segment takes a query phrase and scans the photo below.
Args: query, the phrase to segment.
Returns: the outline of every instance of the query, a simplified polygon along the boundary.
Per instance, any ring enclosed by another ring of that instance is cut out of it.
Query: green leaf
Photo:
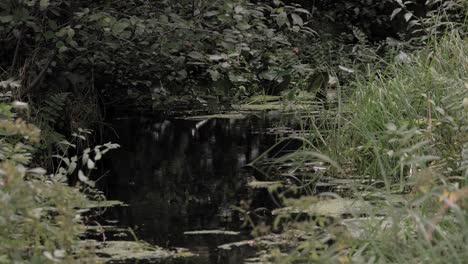
[[[218,15],[220,13],[217,11],[209,11],[205,13],[204,12],[204,17],[210,17]]]
[[[177,72],[180,77],[184,79],[186,79],[188,76],[188,74],[186,70],[184,69],[182,70],[181,70]]]
[[[298,15],[294,13],[292,14],[291,15],[291,16],[293,20],[293,24],[300,26],[303,26],[303,19]]]
[[[63,41],[59,41],[56,43],[56,47],[58,48],[62,48],[61,47],[65,46],[65,43]]]
[[[278,76],[277,72],[273,71],[266,71],[261,73],[260,72],[259,77],[265,80],[267,80],[271,81],[275,80]]]
[[[211,61],[219,61],[225,58],[223,57],[225,56],[219,55],[208,55],[208,59]]]
[[[251,25],[250,26],[247,22],[243,21],[241,22],[240,22],[235,26],[240,30],[246,30],[250,29]]]
[[[40,5],[40,10],[42,11],[46,10],[50,3],[49,4],[49,0],[40,0],[39,7]]]
[[[409,12],[405,14],[404,17],[407,22],[410,20],[413,15],[413,14]]]
[[[112,33],[114,36],[118,36],[119,35],[123,32],[124,32],[126,28],[130,26],[128,22],[124,21],[123,22],[119,21],[120,22],[116,22],[112,27]]]
[[[92,187],[96,186],[95,185],[95,183],[93,181],[89,180],[89,178],[85,176],[85,175],[82,170],[79,170],[78,175],[79,180],[84,183]]]
[[[402,8],[396,8],[392,13],[390,17],[390,20],[393,20],[396,15],[402,11]]]
[[[200,54],[202,53],[195,51],[193,51],[187,54],[188,57],[189,55],[189,57],[199,61],[202,61],[204,58],[203,54]]]
[[[54,34],[58,37],[64,37],[67,33],[68,35],[68,28],[63,28],[61,29],[57,32]]]
[[[87,165],[88,169],[92,170],[93,169],[95,168],[95,163],[92,159],[88,159],[87,161]]]
[[[13,20],[13,16],[11,15],[7,15],[5,16],[0,16],[0,22],[4,23],[8,23],[12,21]]]
[[[63,53],[67,51],[68,49],[68,47],[64,46],[63,46],[59,48],[59,53]]]
[[[165,24],[169,23],[169,19],[166,15],[162,15],[159,17],[159,21],[162,23],[167,23]]]
[[[297,8],[293,11],[296,12],[303,13],[309,15],[310,15],[310,12],[307,10],[303,8]]]
[[[44,33],[44,36],[46,40],[54,39],[55,37],[55,36],[54,32],[50,31],[48,31]]]
[[[278,26],[280,27],[284,25],[289,23],[288,21],[286,12],[283,12],[279,13],[276,17],[276,21]]]
[[[67,33],[68,37],[73,38],[75,35],[75,31],[71,28],[69,26]]]
[[[241,6],[239,5],[235,7],[234,10],[236,14],[243,13],[244,12],[244,8]]]
[[[216,70],[208,70],[208,72],[210,75],[213,81],[218,81],[220,76],[220,73]]]
[[[48,22],[48,24],[52,31],[53,29],[54,31],[57,30],[58,26],[55,20],[49,19]]]

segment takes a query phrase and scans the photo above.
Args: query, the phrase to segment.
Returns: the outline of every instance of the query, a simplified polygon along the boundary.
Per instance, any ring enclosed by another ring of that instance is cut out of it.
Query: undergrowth
[[[64,139],[54,142],[63,149],[49,159],[56,158],[55,166],[47,169],[35,166],[33,161],[43,140],[40,128],[24,120],[29,116],[30,109],[27,103],[16,101],[2,95],[0,105],[0,263],[75,263],[79,258],[82,263],[93,263],[93,255],[89,249],[85,249],[79,241],[79,237],[84,231],[84,221],[82,217],[82,213],[95,206],[97,201],[103,201],[102,195],[94,189],[94,183],[90,178],[92,171],[96,168],[96,164],[106,152],[119,146],[109,143],[82,150],[76,148],[77,144],[86,145],[88,135],[90,131],[82,129],[73,134],[71,142]],[[0,82],[0,86],[5,90],[13,89],[17,82],[9,80]],[[70,179],[77,178],[73,186],[69,185]],[[52,121],[57,119],[50,117]]]
[[[357,173],[382,179],[386,179],[387,183],[398,181],[403,184],[408,176],[413,176],[417,169],[432,166],[442,167],[447,170],[456,171],[463,145],[466,140],[466,112],[463,107],[463,100],[467,94],[466,81],[467,41],[456,33],[452,34],[434,42],[424,50],[413,55],[410,62],[404,63],[396,62],[390,65],[386,70],[374,72],[370,70],[367,78],[358,79],[353,85],[355,94],[345,107],[351,114],[343,114],[345,126],[331,136],[337,138],[340,145],[331,146],[332,153],[341,153],[332,157],[344,163],[349,162],[358,166]]]
[[[386,263],[464,263],[468,257],[465,244],[468,237],[466,202],[468,195],[467,183],[468,177],[467,157],[468,139],[468,63],[468,41],[455,30],[440,39],[434,39],[426,49],[414,54],[408,63],[392,63],[386,71],[369,73],[370,81],[358,80],[355,85],[356,93],[350,106],[353,114],[340,134],[342,145],[336,148],[343,155],[337,160],[348,161],[357,165],[356,171],[357,175],[368,175],[384,182],[387,193],[402,193],[408,202],[402,208],[391,206],[387,209],[390,213],[386,218],[393,224],[388,228],[382,229],[363,239],[356,252],[362,252],[360,257]]]
[[[303,164],[317,160],[330,164],[330,176],[351,179],[360,179],[359,184],[351,186],[346,198],[354,200],[356,207],[363,203],[372,205],[364,213],[336,218],[332,223],[320,217],[304,222],[296,219],[285,225],[285,235],[298,230],[310,234],[297,242],[297,246],[286,255],[275,249],[270,256],[276,263],[466,263],[468,256],[466,245],[468,238],[468,214],[466,208],[468,193],[468,77],[468,39],[457,30],[451,30],[443,37],[433,38],[423,50],[416,51],[402,60],[398,57],[383,70],[368,69],[368,75],[356,79],[352,84],[353,95],[343,104],[337,118],[341,125],[327,135],[321,153],[303,149],[281,160],[299,161]],[[324,194],[317,197],[311,196],[285,200],[285,205],[294,206],[301,204],[308,207],[327,196],[339,199],[337,194]],[[359,224],[358,234],[349,228],[349,220]],[[323,239],[323,232],[330,234],[333,243]]]

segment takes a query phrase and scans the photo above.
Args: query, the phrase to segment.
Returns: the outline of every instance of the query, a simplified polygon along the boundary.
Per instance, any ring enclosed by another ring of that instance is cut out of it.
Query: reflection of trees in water
[[[217,216],[228,208],[230,204],[235,204],[244,190],[246,178],[249,172],[241,167],[254,158],[261,150],[262,134],[251,134],[252,130],[259,130],[264,125],[258,120],[211,120],[194,131],[194,123],[187,121],[162,122],[149,125],[147,123],[129,119],[121,122],[119,131],[122,148],[112,158],[114,184],[111,188],[111,198],[124,200],[132,206],[118,209],[116,217],[120,219],[123,225],[137,225],[142,227],[141,237],[159,243],[169,240],[176,243],[182,241],[182,231],[193,229],[219,228],[221,218]]]

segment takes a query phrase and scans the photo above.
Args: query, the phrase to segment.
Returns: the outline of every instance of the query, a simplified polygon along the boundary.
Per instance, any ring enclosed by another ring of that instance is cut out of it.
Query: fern
[[[57,123],[65,122],[65,117],[64,113],[67,102],[68,97],[70,93],[57,93],[49,96],[49,98],[45,101],[38,114],[39,126],[41,129],[42,143],[39,148],[44,150],[49,148],[49,152],[54,144],[56,148],[61,148],[57,143],[67,138],[65,136],[57,131]]]
[[[63,113],[69,93],[59,93],[51,95],[49,99],[45,101],[45,105],[41,108],[41,110],[39,114],[40,119],[47,122],[49,126],[50,125],[57,123],[57,121],[63,121],[63,117],[64,117]]]

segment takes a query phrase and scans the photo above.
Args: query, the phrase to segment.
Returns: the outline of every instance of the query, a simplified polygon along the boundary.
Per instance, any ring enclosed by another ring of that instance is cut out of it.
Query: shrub
[[[48,175],[45,169],[38,167],[30,167],[33,156],[41,138],[40,131],[37,127],[22,120],[18,113],[28,106],[24,103],[14,102],[13,107],[3,101],[0,105],[0,201],[0,262],[45,262],[49,261],[60,262],[74,262],[75,258],[89,254],[85,250],[81,250],[78,246],[78,236],[84,229],[81,209],[90,207],[94,202],[80,190],[90,189],[89,185],[93,186],[93,182],[88,178],[89,174],[95,167],[94,163],[99,160],[101,155],[118,146],[113,144],[106,144],[102,146],[97,146],[92,150],[85,150],[79,161],[77,156],[67,157],[69,152],[65,151],[60,155],[56,156],[61,160],[56,171]],[[68,176],[76,173],[81,183],[74,187],[68,185]],[[86,131],[82,131],[74,137],[78,140],[84,140]],[[70,148],[75,147],[72,143],[64,141],[63,144]],[[91,158],[90,153],[95,153]]]

